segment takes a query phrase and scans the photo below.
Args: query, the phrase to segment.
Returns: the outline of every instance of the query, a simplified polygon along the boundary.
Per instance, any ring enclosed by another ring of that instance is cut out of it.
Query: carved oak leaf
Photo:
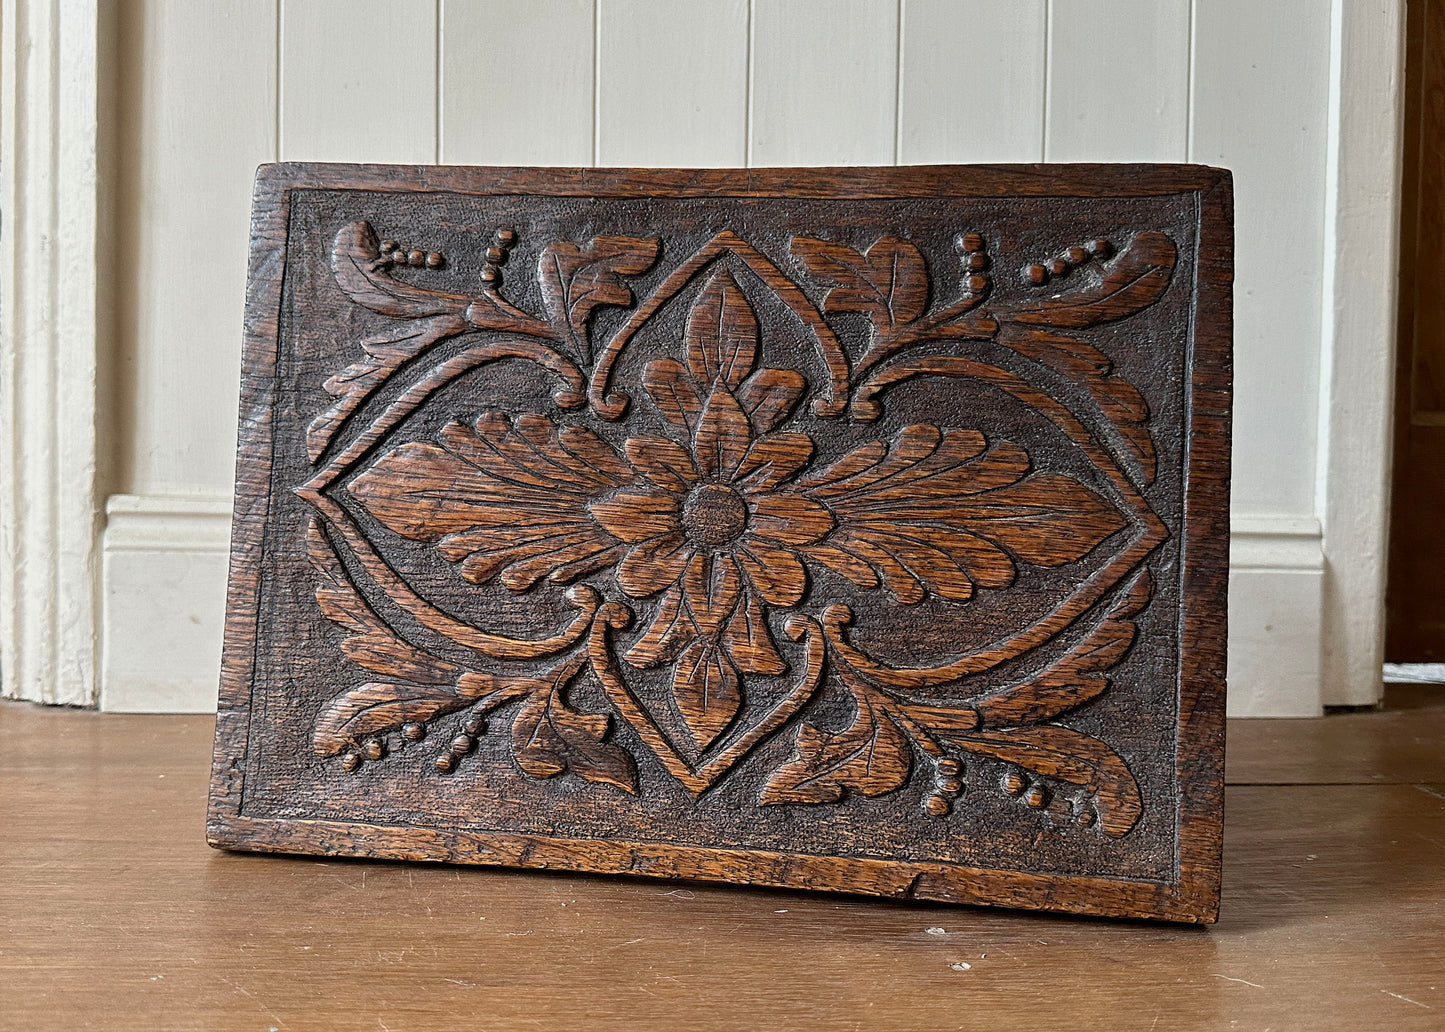
[[[1142,814],[1142,801],[1137,782],[1125,763],[1110,746],[1096,738],[1060,725],[1044,724],[1035,726],[979,731],[947,738],[956,747],[996,758],[1085,788],[1100,818],[1100,827],[1111,837],[1121,837],[1131,830]]]
[[[503,584],[515,591],[525,590],[544,577],[555,583],[566,583],[614,563],[625,551],[588,513],[588,503],[597,496],[635,479],[634,471],[595,432],[579,427],[558,428],[546,415],[526,414],[511,422],[499,412],[480,415],[473,424],[455,420],[441,430],[438,443],[410,442],[388,452],[350,483],[348,490],[370,514],[396,533],[413,540],[435,542],[445,559],[461,564],[462,577],[478,585],[500,575]]]
[[[1133,645],[1137,631],[1133,618],[1147,605],[1152,592],[1152,577],[1144,570],[1109,609],[1104,619],[1061,657],[1024,683],[978,699],[972,705],[982,726],[1007,727],[1041,723],[1092,700],[1105,690],[1109,682],[1104,672],[1120,663]]]
[[[821,306],[825,313],[856,312],[867,315],[880,335],[885,335],[922,315],[928,302],[928,275],[925,261],[916,245],[895,237],[881,237],[863,254],[841,243],[797,236],[790,243],[791,253],[802,260],[811,274],[831,285]]]
[[[718,271],[709,279],[689,313],[686,331],[687,362],[690,372],[708,388],[719,382],[736,389],[756,364],[759,342],[758,322],[750,304],[730,272]]]
[[[587,342],[587,323],[596,308],[605,305],[625,307],[633,303],[633,293],[621,277],[642,275],[656,262],[660,247],[660,239],[602,235],[583,246],[570,242],[553,243],[543,250],[538,260],[538,277],[544,302],[554,324],[567,332],[579,357],[586,357],[590,349]]]
[[[904,427],[890,444],[879,440],[857,447],[829,466],[802,477],[795,486],[833,511],[839,525],[821,545],[805,549],[805,554],[867,589],[883,583],[902,604],[918,604],[929,591],[957,603],[971,599],[974,587],[1005,588],[1016,576],[1015,559],[1037,565],[1056,566],[1077,560],[1127,524],[1122,514],[1081,483],[1060,473],[1030,473],[1030,459],[1020,446],[1003,440],[989,448],[983,434],[973,430],[941,431],[928,423]]]
[[[1014,350],[1083,384],[1121,435],[1121,439],[1147,483],[1152,482],[1156,465],[1155,447],[1147,428],[1148,407],[1138,390],[1126,380],[1112,375],[1112,364],[1098,348],[1064,331],[1079,330],[1127,318],[1157,302],[1168,288],[1179,255],[1174,241],[1162,232],[1149,232],[1136,235],[1109,264],[1098,279],[1043,301],[993,313],[999,324],[999,341]]]
[[[772,773],[759,798],[763,805],[790,803],[830,803],[839,801],[848,790],[871,798],[902,788],[912,771],[911,740],[873,700],[871,691],[854,688],[855,717],[849,726],[840,732],[828,732],[812,724],[802,724],[796,733],[794,758]]]
[[[583,714],[568,707],[563,696],[565,689],[585,664],[587,657],[585,651],[555,670],[547,677],[525,681],[532,690],[514,718],[511,731],[513,754],[520,768],[531,777],[545,779],[569,772],[591,782],[611,784],[631,794],[637,793],[635,764],[631,756],[617,744],[605,741],[610,719],[606,714]]]

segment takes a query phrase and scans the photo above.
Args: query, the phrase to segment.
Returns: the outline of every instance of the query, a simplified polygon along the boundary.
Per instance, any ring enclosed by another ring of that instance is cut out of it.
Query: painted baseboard
[[[223,628],[231,511],[230,498],[209,498],[118,495],[108,499],[102,547],[102,590],[101,709],[124,712],[210,712],[215,710]]]
[[[1232,521],[1229,602],[1228,712],[1230,716],[1293,717],[1321,714],[1321,666],[1325,568],[1320,525],[1316,519],[1287,516],[1236,516]]]
[[[103,590],[102,709],[135,712],[206,712],[214,710],[221,648],[231,505],[226,498],[181,498],[121,495],[109,499],[103,545]],[[1323,572],[1320,527],[1316,520],[1293,517],[1237,517],[1231,534],[1229,711],[1232,716],[1305,716],[1319,713]]]

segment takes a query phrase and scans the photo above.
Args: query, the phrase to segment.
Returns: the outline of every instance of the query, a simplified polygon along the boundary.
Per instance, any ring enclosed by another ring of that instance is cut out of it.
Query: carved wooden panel
[[[1231,198],[1228,173],[1192,166],[839,169],[798,171],[621,172],[280,165],[261,170],[254,217],[233,561],[210,829],[213,844],[233,848],[574,868],[1209,922],[1217,911],[1221,809],[1230,357]]]

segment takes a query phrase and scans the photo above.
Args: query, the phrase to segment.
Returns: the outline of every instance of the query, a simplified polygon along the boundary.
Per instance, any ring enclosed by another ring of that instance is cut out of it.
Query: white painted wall
[[[117,317],[104,342],[115,350],[102,443],[101,493],[111,496],[105,540],[103,706],[114,709],[210,707],[223,591],[215,555],[224,545],[232,458],[250,176],[256,164],[277,159],[516,164],[733,165],[1113,160],[1196,161],[1234,168],[1237,200],[1235,546],[1230,704],[1232,713],[1316,713],[1322,701],[1372,701],[1378,691],[1365,664],[1322,696],[1320,666],[1329,500],[1328,412],[1336,319],[1350,286],[1327,276],[1336,212],[1351,200],[1352,180],[1340,180],[1340,89],[1367,95],[1352,116],[1388,128],[1397,108],[1399,0],[559,0],[118,0],[119,17],[99,42],[115,56],[114,153],[102,157],[116,177]],[[1392,329],[1378,286],[1347,346],[1387,357]],[[1389,263],[1393,223],[1382,217],[1369,238]],[[1369,52],[1350,52],[1351,20],[1370,27]],[[1363,205],[1378,218],[1392,210],[1393,189]],[[151,546],[179,534],[164,563]],[[179,681],[172,655],[189,657]],[[1387,153],[1399,134],[1381,130]]]

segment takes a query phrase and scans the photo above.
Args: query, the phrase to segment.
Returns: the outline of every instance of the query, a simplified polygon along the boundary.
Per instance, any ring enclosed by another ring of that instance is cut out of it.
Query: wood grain
[[[1196,168],[1047,167],[655,172],[290,165],[263,169],[258,180],[232,575],[210,838],[219,847],[584,869],[1197,921],[1213,920],[1218,899],[1230,376],[1231,189],[1227,172]]]
[[[822,1030],[1002,1029],[1265,1028],[1434,1030],[1445,1000],[1437,943],[1445,936],[1439,841],[1445,840],[1445,703],[1422,689],[1400,708],[1313,720],[1232,722],[1223,912],[1210,930],[778,891],[438,865],[257,856],[209,850],[200,833],[212,718],[133,716],[0,704],[0,927],[0,1027],[7,1030],[356,1029],[561,1027]]]

